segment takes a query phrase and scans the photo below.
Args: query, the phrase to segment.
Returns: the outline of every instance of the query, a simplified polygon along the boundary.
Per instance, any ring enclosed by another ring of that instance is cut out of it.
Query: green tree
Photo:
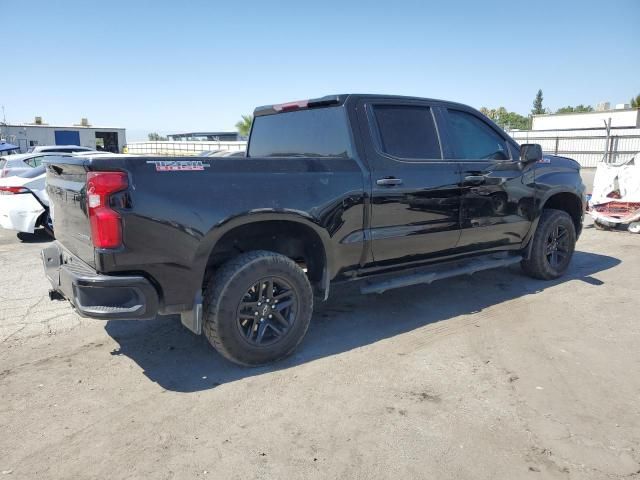
[[[633,98],[631,100],[630,104],[632,108],[640,108],[640,93]]]
[[[524,130],[529,128],[529,119],[515,112],[510,112],[504,107],[500,107],[496,109],[489,109],[483,106],[480,111],[504,129],[517,129]]]
[[[534,100],[533,104],[533,108],[530,112],[535,115],[539,114],[543,114],[546,113],[544,108],[543,105],[543,93],[541,89],[539,89]]]
[[[148,136],[149,141],[166,141],[169,139],[166,137],[162,136],[156,132],[151,132],[153,133],[149,133]]]
[[[241,117],[242,119],[235,124],[235,128],[236,127],[240,135],[245,137],[249,135],[253,119],[253,115],[242,115]]]
[[[568,106],[560,108],[555,112],[557,113],[579,113],[590,112],[594,111],[593,107],[589,105],[584,105],[580,104],[575,107],[571,106]]]

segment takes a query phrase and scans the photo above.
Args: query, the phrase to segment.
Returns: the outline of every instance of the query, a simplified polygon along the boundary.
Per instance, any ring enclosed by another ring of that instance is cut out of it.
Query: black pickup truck
[[[69,299],[80,315],[103,319],[151,319],[160,314],[180,314],[183,324],[197,334],[203,333],[221,354],[239,364],[256,365],[276,360],[292,352],[304,336],[311,320],[314,298],[324,300],[338,282],[359,281],[363,293],[377,292],[520,262],[525,272],[538,279],[556,279],[567,270],[583,222],[584,190],[577,162],[567,158],[543,155],[539,144],[518,145],[502,130],[476,110],[458,103],[420,98],[350,94],[256,108],[246,157],[147,157],[124,155],[57,159],[47,165],[47,180],[57,241],[42,252],[45,269],[52,286],[50,297]]]

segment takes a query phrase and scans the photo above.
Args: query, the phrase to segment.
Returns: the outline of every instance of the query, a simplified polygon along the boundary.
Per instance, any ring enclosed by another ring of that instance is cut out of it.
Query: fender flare
[[[566,193],[575,196],[578,201],[582,204],[583,200],[579,192],[573,189],[569,189],[565,185],[557,188],[553,188],[545,192],[544,196],[542,196],[537,206],[536,216],[532,222],[529,231],[525,237],[523,244],[525,251],[525,258],[529,257],[532,242],[531,241],[536,230],[544,207],[550,198],[554,196],[554,195]]]
[[[226,234],[239,227],[247,225],[270,221],[284,221],[296,223],[311,229],[321,241],[324,252],[325,262],[321,285],[326,297],[328,293],[328,285],[334,271],[333,258],[330,247],[331,241],[328,232],[317,224],[313,217],[303,212],[295,210],[278,211],[261,209],[243,213],[223,220],[214,225],[202,238],[194,257],[193,267],[199,279],[204,279],[207,262],[216,245]]]

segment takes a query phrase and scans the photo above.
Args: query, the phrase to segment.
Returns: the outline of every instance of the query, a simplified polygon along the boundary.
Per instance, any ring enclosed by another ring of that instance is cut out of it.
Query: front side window
[[[430,107],[405,105],[378,105],[373,107],[373,111],[379,135],[382,151],[394,157],[405,159],[441,159],[441,151],[435,124]]]
[[[454,158],[459,159],[469,159],[476,160],[480,159],[493,160],[509,160],[509,154],[505,140],[486,123],[470,113],[456,110],[448,110],[449,126],[453,143]]]
[[[307,109],[256,117],[253,124],[249,144],[248,157],[332,157],[349,158],[353,156],[348,124],[344,107],[330,107],[329,108]]]

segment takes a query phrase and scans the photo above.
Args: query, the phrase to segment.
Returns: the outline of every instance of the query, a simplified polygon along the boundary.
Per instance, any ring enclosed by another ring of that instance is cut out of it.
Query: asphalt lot
[[[50,302],[38,252],[49,241],[43,236],[16,238],[15,233],[0,231],[0,472],[10,478],[312,478],[571,479],[640,478],[640,297],[640,235],[597,231],[587,224],[569,273],[558,282],[529,280],[515,267],[365,297],[343,288],[316,311],[309,333],[297,354],[274,366],[256,369],[239,368],[223,360],[203,340],[186,332],[173,317],[144,322],[104,322],[77,318],[66,302]]]

